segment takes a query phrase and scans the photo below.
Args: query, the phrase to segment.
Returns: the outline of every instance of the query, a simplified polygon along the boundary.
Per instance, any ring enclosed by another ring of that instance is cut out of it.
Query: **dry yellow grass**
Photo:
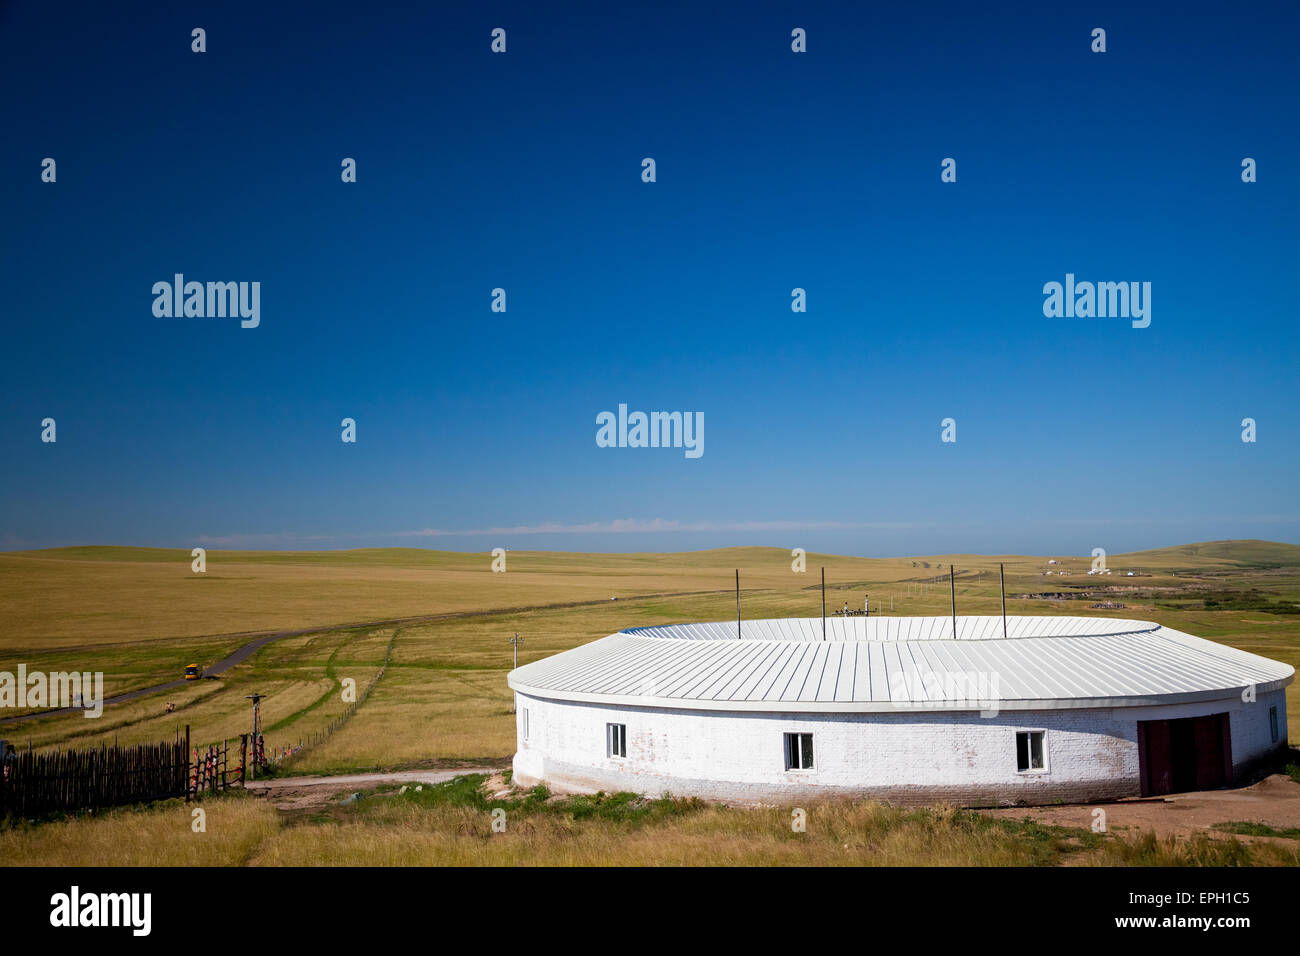
[[[188,661],[211,662],[246,640],[231,634],[438,614],[462,615],[415,623],[306,634],[276,641],[219,678],[108,708],[98,722],[75,715],[38,718],[0,727],[0,735],[35,747],[167,739],[188,722],[195,744],[234,737],[249,728],[249,692],[268,694],[262,709],[268,747],[286,746],[322,728],[345,710],[340,681],[352,677],[360,693],[378,671],[391,639],[392,659],[368,700],[340,731],[290,764],[290,772],[336,772],[427,764],[436,760],[505,761],[513,753],[515,729],[506,677],[511,661],[510,634],[522,632],[521,662],[537,660],[631,625],[731,619],[733,568],[741,566],[745,617],[816,616],[820,610],[817,568],[828,568],[828,608],[894,595],[894,614],[947,614],[946,582],[923,591],[915,585],[949,561],[985,574],[957,585],[961,613],[997,613],[997,557],[869,560],[808,555],[808,574],[792,574],[788,551],[755,548],[679,555],[510,555],[507,574],[491,574],[489,556],[397,551],[305,555],[209,554],[209,577],[191,575],[188,552],[82,549],[0,557],[0,671],[24,660],[31,668],[104,670],[110,689],[174,679]],[[808,833],[791,833],[789,810],[705,809],[639,823],[543,812],[511,819],[506,834],[491,834],[486,813],[459,806],[413,807],[375,797],[350,810],[284,824],[262,800],[208,801],[208,834],[190,834],[188,812],[177,804],[0,832],[0,861],[7,863],[203,864],[730,865],[1006,865],[1060,861],[1055,835],[970,825],[966,817],[914,814],[863,803],[811,808]],[[1093,611],[1085,603],[1011,599],[1011,614],[1078,614],[1149,619],[1300,665],[1300,617],[1129,598],[1127,610]],[[1182,600],[1192,588],[1264,588],[1285,600],[1300,595],[1296,568],[1259,572],[1231,568],[1219,555],[1174,551],[1144,555],[1141,587]],[[1224,862],[1221,840],[1207,847],[1165,845],[1128,847],[1117,840],[1087,851],[1088,862]],[[1042,558],[1007,558],[1009,592],[1061,590],[1059,580],[1041,577]],[[1295,862],[1295,853],[1266,846],[1253,851],[1255,862]],[[1081,584],[1088,558],[1062,564]],[[1288,690],[1291,713],[1300,712],[1300,687]],[[175,714],[162,713],[169,698],[179,704]]]
[[[505,833],[492,833],[490,816],[471,808],[398,806],[381,810],[373,821],[332,823],[286,828],[262,846],[251,862],[255,865],[417,866],[583,866],[916,865],[961,866],[1027,865],[1035,861],[1035,849],[1011,832],[993,827],[955,825],[951,809],[920,814],[869,803],[808,807],[808,831],[795,834],[790,809],[734,809],[712,806],[668,820],[642,825],[603,820],[576,820],[557,815],[532,815],[508,822]]]
[[[248,796],[207,800],[199,806],[206,812],[206,832],[192,832],[194,806],[175,800],[146,809],[121,808],[102,815],[0,830],[0,862],[12,866],[243,866],[257,849],[272,838],[283,825],[273,806]]]
[[[93,644],[284,630],[498,608],[506,609],[670,591],[727,589],[734,555],[712,560],[721,551],[686,555],[580,555],[510,552],[507,574],[491,573],[491,555],[405,550],[305,553],[209,552],[206,574],[192,573],[188,551],[157,549],[80,548],[0,555],[0,643],[25,652]],[[866,566],[885,563],[841,558]],[[779,566],[755,573],[773,574]]]
[[[1251,845],[1226,837],[1185,840],[1105,836],[1011,821],[995,822],[974,813],[946,808],[907,810],[867,801],[809,803],[806,832],[793,832],[791,808],[735,808],[697,804],[665,809],[648,820],[586,816],[572,802],[508,812],[506,832],[495,834],[487,807],[422,802],[390,793],[371,795],[356,804],[330,807],[325,822],[301,816],[294,823],[277,812],[269,801],[239,794],[204,801],[206,833],[192,832],[192,806],[175,800],[146,809],[121,808],[101,815],[0,830],[0,862],[17,866],[592,866],[1022,866],[1078,862],[1125,865],[1297,865],[1295,849],[1269,844]]]
[[[510,693],[502,681],[503,670],[484,672],[450,672],[407,670],[391,667],[358,714],[320,746],[309,751],[292,763],[294,773],[315,773],[407,765],[435,759],[494,759],[514,751],[514,726]]]
[[[396,633],[390,667],[370,698],[343,730],[293,763],[293,771],[342,771],[419,764],[442,759],[501,760],[513,751],[514,729],[505,677],[511,663],[509,635],[522,632],[521,662],[560,652],[627,626],[696,620],[725,620],[734,613],[733,568],[741,565],[745,617],[819,614],[818,567],[828,567],[828,607],[859,603],[867,591],[900,614],[944,614],[949,610],[946,582],[921,589],[949,561],[984,576],[960,578],[958,597],[962,613],[997,613],[996,556],[866,560],[808,554],[806,575],[792,573],[789,552],[768,547],[669,555],[594,555],[509,553],[507,574],[492,574],[489,555],[397,550],[304,554],[210,553],[208,577],[196,584],[187,552],[132,549],[70,549],[0,557],[0,667],[23,659],[30,667],[104,670],[110,688],[172,679],[189,659],[209,662],[245,639],[208,636],[244,628],[258,630],[420,614],[467,615],[404,625]],[[291,745],[327,724],[345,708],[338,681],[351,676],[360,692],[378,669],[394,628],[384,627],[293,636],[271,643],[220,680],[109,708],[98,722],[71,715],[5,725],[6,736],[38,747],[116,738],[124,742],[168,738],[187,722],[197,742],[233,737],[249,728],[248,693],[270,694],[262,709],[269,747]],[[1146,617],[1295,664],[1300,662],[1300,616],[1147,606],[1136,601],[1123,611],[1091,611],[1085,603],[1011,599],[1011,613]],[[1179,550],[1142,555],[1140,565],[1157,573],[1140,581],[1143,588],[1197,587],[1197,579],[1165,573],[1180,566],[1207,575],[1204,586],[1240,586],[1244,575],[1208,546],[1203,554]],[[1061,589],[1058,579],[1041,577],[1044,558],[1007,557],[1009,592]],[[1297,593],[1300,575],[1269,571],[1265,584],[1280,594]],[[1090,558],[1065,558],[1057,567],[1083,579]],[[506,612],[491,609],[531,603],[576,605]],[[179,704],[173,716],[161,713],[168,698]],[[1300,708],[1299,688],[1289,689],[1291,707]],[[141,640],[120,642],[127,630]]]
[[[106,707],[100,719],[88,719],[79,713],[55,715],[10,726],[11,739],[39,748],[57,745],[83,747],[116,741],[125,744],[170,739],[189,724],[192,742],[197,745],[235,739],[251,727],[251,707],[246,695],[255,691],[266,696],[262,704],[266,748],[287,747],[325,727],[348,706],[341,691],[344,678],[354,681],[358,695],[373,680],[394,629],[388,628],[363,632],[338,632],[289,638],[266,646],[253,657],[217,679],[198,681],[157,694]],[[169,701],[177,706],[172,713],[164,709]]]

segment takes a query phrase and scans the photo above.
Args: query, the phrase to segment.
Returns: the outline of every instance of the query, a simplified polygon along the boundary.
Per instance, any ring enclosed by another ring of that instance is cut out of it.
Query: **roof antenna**
[[[953,629],[953,639],[957,640],[957,620],[955,600],[955,571],[954,567],[950,562],[950,587]]]
[[[739,574],[738,568],[735,572],[736,578],[736,597],[737,619],[737,639],[741,640],[741,620],[740,597]]]
[[[821,569],[821,586],[822,622],[823,640],[826,641],[826,611],[825,588],[825,576],[824,565]]]
[[[1000,564],[1001,601],[1002,607],[1003,629],[1004,639],[1008,638],[1007,637],[1006,606],[1005,587],[1004,565]]]

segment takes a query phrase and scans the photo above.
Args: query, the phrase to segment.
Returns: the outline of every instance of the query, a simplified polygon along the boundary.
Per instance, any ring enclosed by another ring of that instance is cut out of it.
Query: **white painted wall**
[[[1136,722],[1229,711],[1234,765],[1241,767],[1272,749],[1268,710],[1277,705],[1280,743],[1286,740],[1285,692],[1278,690],[1247,704],[1238,699],[1169,706],[1010,711],[988,718],[964,711],[839,714],[778,714],[618,706],[559,701],[516,693],[518,742],[513,778],[522,785],[544,782],[556,790],[662,792],[736,800],[778,800],[822,794],[863,793],[901,801],[962,803],[1082,801],[1135,794],[1140,790]],[[1047,730],[1047,772],[1017,773],[1015,732],[1030,729]],[[786,732],[813,732],[816,767],[810,771],[785,771],[783,737]],[[606,723],[627,725],[627,759],[606,757]],[[528,711],[529,737],[523,738],[524,709]]]

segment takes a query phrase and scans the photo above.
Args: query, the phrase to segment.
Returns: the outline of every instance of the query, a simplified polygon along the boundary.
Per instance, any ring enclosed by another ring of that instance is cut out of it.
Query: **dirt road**
[[[441,783],[462,775],[479,774],[492,775],[500,772],[501,767],[469,767],[443,770],[417,770],[331,776],[308,776],[279,778],[248,782],[244,788],[249,792],[266,796],[282,811],[301,811],[325,805],[338,795],[365,790],[384,784],[399,784],[416,785]]]
[[[1213,837],[1225,834],[1213,829],[1214,824],[1240,822],[1262,823],[1279,830],[1300,828],[1300,785],[1283,774],[1273,774],[1249,786],[1236,789],[1174,794],[1166,797],[1142,799],[1135,798],[1094,805],[1072,805],[997,809],[985,811],[991,816],[1018,819],[1028,818],[1043,824],[1087,828],[1094,822],[1093,811],[1099,807],[1104,810],[1107,829],[1111,832],[1132,833],[1141,830],[1152,830],[1160,837],[1174,835],[1184,838],[1200,832]],[[1237,837],[1241,839],[1273,839],[1267,837],[1253,838]]]

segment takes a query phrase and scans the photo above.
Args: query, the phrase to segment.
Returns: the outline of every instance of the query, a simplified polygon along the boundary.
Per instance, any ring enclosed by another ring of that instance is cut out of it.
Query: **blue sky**
[[[1240,536],[1300,542],[1296,298],[1299,91],[1295,5],[1045,5],[861,10],[862,5],[593,6],[477,5],[385,11],[321,4],[104,7],[1,3],[0,275],[5,287],[0,375],[0,549],[92,544],[320,549],[396,545],[457,549],[673,550],[755,543],[869,555],[963,552],[1089,553]],[[151,286],[178,273],[200,281],[260,281],[262,322],[153,316]],[[1070,272],[1082,280],[1152,282],[1152,320],[1044,318],[1042,286]],[[596,447],[596,415],[618,407],[703,412],[706,451]],[[507,29],[507,53],[489,52],[492,28]],[[808,53],[790,52],[792,28],[807,29]],[[357,159],[357,183],[340,182],[341,158]],[[957,159],[957,183],[940,183],[942,158]],[[191,28],[207,29],[207,53],[191,53]],[[808,313],[791,313],[792,288],[807,289]],[[1107,53],[1090,52],[1092,28],[1107,29]],[[1258,161],[1258,183],[1241,182],[1242,158]],[[57,183],[40,182],[42,158],[56,158]],[[939,441],[943,418],[957,419],[957,443]],[[43,418],[57,420],[57,444],[40,442]],[[494,287],[507,290],[507,313],[489,311]],[[342,418],[357,420],[357,443],[340,441]],[[1242,418],[1257,420],[1258,442],[1241,442]],[[656,158],[657,183],[641,182],[642,158]]]

